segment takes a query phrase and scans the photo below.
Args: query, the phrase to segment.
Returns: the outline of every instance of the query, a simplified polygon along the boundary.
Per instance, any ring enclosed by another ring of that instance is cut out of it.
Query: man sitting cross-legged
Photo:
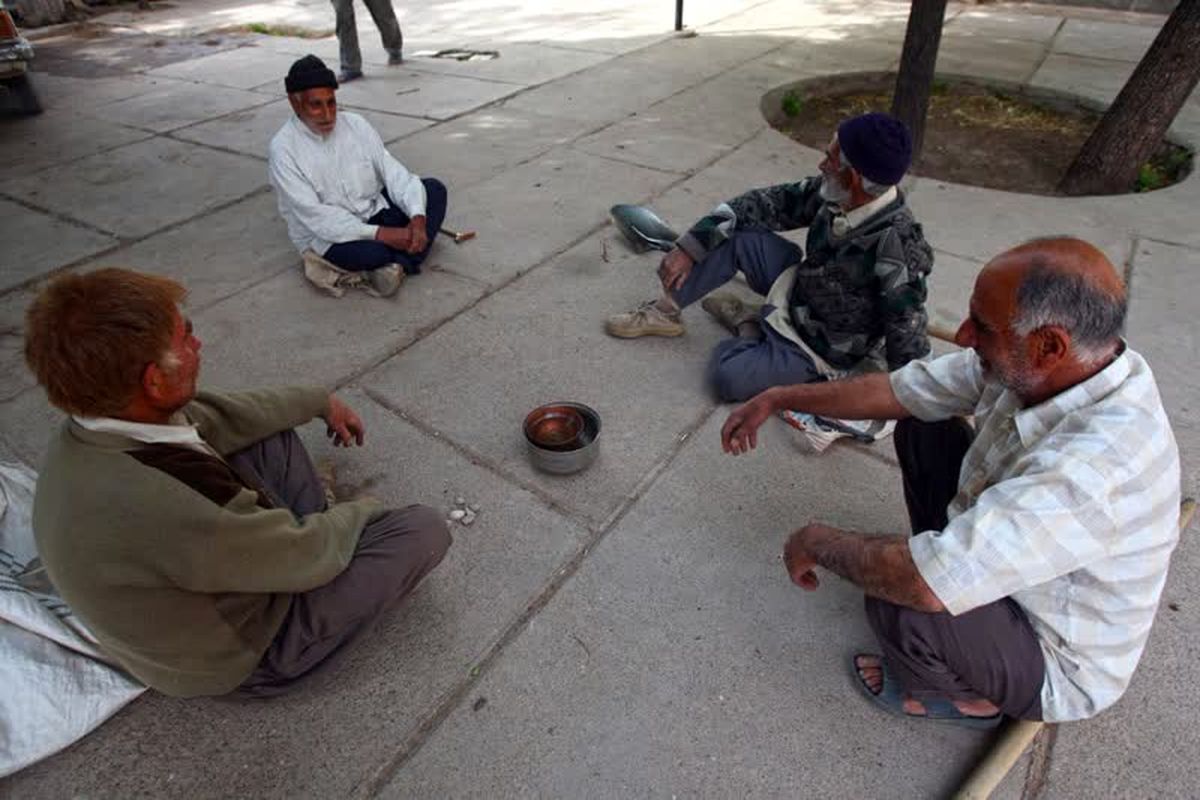
[[[378,295],[389,296],[397,291],[405,274],[417,274],[441,228],[447,206],[447,189],[439,180],[414,176],[389,153],[375,129],[359,114],[338,111],[336,97],[337,79],[319,58],[309,55],[292,64],[284,84],[294,113],[270,142],[268,173],[291,239],[304,258],[305,275],[318,287],[339,297],[347,287],[360,286]]]
[[[908,168],[911,156],[910,136],[902,123],[888,115],[875,113],[848,119],[839,126],[820,165],[821,176],[751,191],[720,205],[677,240],[675,248],[662,259],[658,272],[664,296],[607,320],[606,331],[616,337],[677,336],[685,332],[679,311],[742,273],[751,289],[767,298],[764,306],[746,306],[732,294],[715,294],[701,304],[735,335],[715,348],[708,376],[720,400],[742,401],[771,386],[816,381],[854,371],[866,371],[882,360],[892,370],[929,353],[924,304],[933,255],[897,186]],[[806,251],[774,232],[807,227]]]
[[[439,564],[451,540],[441,514],[418,504],[389,511],[370,498],[330,504],[294,427],[321,416],[337,445],[363,444],[364,427],[356,413],[320,387],[229,393],[196,392],[201,346],[179,308],[185,290],[173,280],[117,269],[60,277],[42,292],[27,312],[26,359],[53,404],[71,416],[51,443],[37,486],[32,521],[39,552],[52,582],[110,655],[147,685],[171,695],[271,694],[283,691],[325,662]]]
[[[724,448],[735,455],[755,446],[757,428],[780,407],[851,419],[901,419],[894,436],[914,536],[862,534],[812,522],[792,535],[785,548],[786,567],[801,588],[816,589],[818,565],[864,589],[868,616],[883,655],[858,655],[854,664],[864,691],[891,710],[914,717],[942,718],[983,728],[1008,717],[1062,721],[1091,717],[1119,700],[1134,673],[1148,638],[1178,535],[1180,468],[1177,448],[1150,367],[1120,338],[1127,304],[1123,283],[1101,251],[1075,238],[1035,240],[998,256],[981,271],[957,342],[966,349],[930,362],[915,362],[896,372],[815,385],[772,388],[732,412],[721,433]],[[974,415],[974,431],[962,419]]]

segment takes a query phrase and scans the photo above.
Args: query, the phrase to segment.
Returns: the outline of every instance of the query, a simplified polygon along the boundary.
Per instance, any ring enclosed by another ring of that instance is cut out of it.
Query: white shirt
[[[1018,397],[994,380],[984,378],[976,352],[966,349],[929,362],[912,362],[891,375],[891,385],[901,404],[920,420],[931,421],[974,413],[978,433],[965,457],[946,529],[921,532],[909,541],[916,568],[949,612],[955,615],[1008,596],[1024,609],[1044,651],[1046,674],[1040,698],[1047,722],[1089,718],[1116,701],[1125,690],[1144,650],[1167,574],[1169,558],[1179,538],[1180,467],[1177,447],[1149,366],[1141,356],[1128,348],[1101,372],[1035,407],[1022,408]]]
[[[165,425],[134,422],[115,418],[72,416],[73,421],[82,427],[95,432],[116,434],[140,442],[150,444],[173,444],[215,455],[215,451],[201,438],[195,426],[189,422],[181,411],[171,417],[170,423]]]
[[[290,238],[300,252],[310,249],[322,256],[333,244],[374,239],[379,227],[365,221],[388,206],[381,192],[386,189],[393,202],[410,217],[425,215],[426,193],[420,178],[410,172],[388,152],[378,134],[366,120],[352,112],[339,111],[333,132],[324,138],[313,132],[294,114],[273,138],[269,147],[268,175],[277,194],[279,210],[287,225]]]

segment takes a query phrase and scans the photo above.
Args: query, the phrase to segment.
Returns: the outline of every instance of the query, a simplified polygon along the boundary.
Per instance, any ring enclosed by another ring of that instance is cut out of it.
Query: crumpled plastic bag
[[[111,663],[81,620],[77,618],[53,588],[38,557],[31,520],[37,474],[22,465],[0,462],[0,776],[7,775],[61,750],[88,733],[145,690],[144,686]]]
[[[890,435],[895,427],[895,420],[839,420],[826,418],[803,412],[791,410],[785,410],[780,413],[781,418],[797,433],[795,439],[798,446],[806,452],[817,454],[824,452],[835,441],[842,438],[851,438],[857,441],[868,444]]]

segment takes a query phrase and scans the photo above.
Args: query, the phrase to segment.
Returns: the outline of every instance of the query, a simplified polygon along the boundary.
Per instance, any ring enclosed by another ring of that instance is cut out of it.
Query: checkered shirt
[[[1043,650],[1047,672],[1041,695],[1044,720],[1063,721],[1088,718],[1114,703],[1126,689],[1147,642],[1178,535],[1180,476],[1178,451],[1151,370],[1140,354],[1128,349],[1091,378],[1034,407],[1023,409],[1017,396],[983,374],[976,352],[966,349],[929,362],[913,362],[891,375],[891,385],[901,405],[925,422],[974,414],[977,434],[964,459],[946,529],[920,532],[909,541],[916,568],[950,613],[957,614],[1009,596],[1025,610]]]

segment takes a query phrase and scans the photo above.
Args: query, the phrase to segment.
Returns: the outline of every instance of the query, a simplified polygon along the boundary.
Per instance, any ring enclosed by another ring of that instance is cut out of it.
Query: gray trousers
[[[1044,679],[1045,664],[1039,641],[1020,605],[1008,597],[956,616],[945,612],[931,614],[870,597],[865,601],[868,620],[879,641],[889,670],[909,693],[917,699],[932,696],[963,700],[983,698],[995,703],[1006,716],[1022,719],[1042,719],[1040,695]],[[962,460],[974,435],[969,425],[959,418],[930,424],[909,418],[898,423],[894,436],[913,533],[943,529],[947,523],[947,507],[955,494]]]
[[[358,38],[353,0],[332,0],[336,22],[336,34],[339,44],[341,69],[348,71],[361,71],[362,61]],[[403,40],[402,33],[390,0],[363,0],[380,32],[384,49],[391,55],[399,56],[402,50]]]
[[[709,381],[717,397],[724,402],[742,402],[772,386],[812,382],[822,379],[813,362],[802,349],[766,324],[765,319],[775,308],[768,305],[762,309],[762,335],[756,338],[734,337],[719,343],[711,357],[708,370]],[[765,296],[776,280],[787,268],[800,262],[804,256],[801,247],[772,232],[748,230],[736,232],[694,267],[682,287],[671,294],[680,308],[689,305],[733,279],[737,272],[741,272],[752,290]]]
[[[411,592],[426,574],[440,563],[452,540],[441,514],[426,506],[412,505],[402,509],[385,511],[373,517],[363,530],[351,561],[344,571],[322,587],[294,595],[284,621],[257,668],[236,691],[241,695],[268,696],[287,691],[294,683],[320,667],[368,627],[387,608]],[[289,508],[298,518],[327,508],[323,488],[304,445],[292,430],[262,440],[226,459],[249,486],[262,487],[278,506]]]

